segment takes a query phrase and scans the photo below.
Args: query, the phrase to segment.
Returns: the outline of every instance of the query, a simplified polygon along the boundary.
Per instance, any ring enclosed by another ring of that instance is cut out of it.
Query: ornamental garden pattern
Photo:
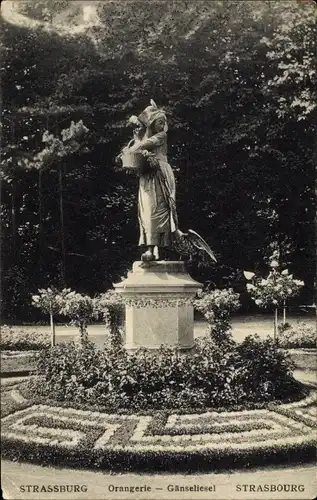
[[[283,450],[313,450],[316,437],[315,405],[317,398],[317,393],[313,392],[301,401],[285,404],[269,404],[267,409],[222,412],[210,411],[199,413],[154,412],[150,415],[146,414],[124,414],[82,410],[66,406],[35,404],[30,400],[26,399],[20,391],[20,382],[3,387],[3,404],[6,408],[5,415],[2,419],[2,441],[5,454],[11,447],[11,454],[24,443],[28,444],[32,456],[35,450],[41,454],[50,449],[51,457],[61,454],[76,456],[79,461],[83,450],[93,460],[114,453],[119,453],[125,455],[134,454],[149,458],[155,455],[163,459],[168,455],[194,455],[198,453],[214,461],[223,456],[239,457],[242,453],[245,457],[255,454],[262,457],[278,453]]]

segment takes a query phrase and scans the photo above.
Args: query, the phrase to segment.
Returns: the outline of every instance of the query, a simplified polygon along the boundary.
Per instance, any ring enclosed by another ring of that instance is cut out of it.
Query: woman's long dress
[[[175,179],[172,169],[167,160],[167,137],[166,132],[160,132],[150,137],[145,137],[138,145],[138,149],[150,151],[159,162],[159,170],[153,173],[140,175],[138,201],[138,215],[140,230],[140,234],[139,245],[156,245],[160,247],[170,247],[172,243],[172,234],[177,228],[177,219],[175,199]]]

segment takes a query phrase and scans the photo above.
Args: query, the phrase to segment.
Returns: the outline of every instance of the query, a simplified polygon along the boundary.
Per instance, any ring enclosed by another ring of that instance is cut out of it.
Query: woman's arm
[[[166,132],[163,132],[163,131],[141,141],[138,146],[138,149],[143,149],[150,151],[163,144],[166,138]]]

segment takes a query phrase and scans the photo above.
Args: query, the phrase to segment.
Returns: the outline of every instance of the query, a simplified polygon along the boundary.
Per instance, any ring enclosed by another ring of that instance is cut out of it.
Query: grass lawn
[[[9,356],[1,357],[1,374],[4,374],[12,372],[26,372],[35,370],[36,364],[34,360],[32,355],[21,355],[23,356],[17,355],[19,356]]]
[[[262,339],[269,335],[273,337],[273,317],[269,314],[259,314],[257,315],[237,315],[232,318],[232,331],[234,340],[241,342],[247,335],[258,334]],[[72,339],[74,335],[78,335],[78,331],[76,327],[63,324],[56,325],[57,342],[63,342]],[[101,347],[104,341],[103,337],[105,334],[105,328],[104,324],[94,324],[88,326],[89,338]],[[299,320],[305,322],[308,326],[316,327],[316,317],[310,313],[298,315],[288,315],[287,322],[294,325]],[[194,330],[195,337],[205,336],[207,324],[203,319],[195,321]],[[20,325],[16,328],[22,328],[26,330],[47,332],[51,331],[49,325]]]
[[[273,325],[272,316],[268,314],[260,314],[258,315],[238,315],[234,316],[232,321],[233,331],[233,339],[240,343],[247,335],[257,334],[262,338],[273,335]],[[311,349],[305,350],[292,349],[291,352],[295,365],[296,370],[313,372],[316,371],[316,358],[315,354]],[[25,358],[13,359],[2,359],[1,373],[12,371],[18,372],[32,369],[34,365],[32,361],[28,363]],[[63,324],[56,325],[56,339],[57,343],[68,341],[73,339],[78,333],[76,327]],[[89,337],[98,347],[102,349],[105,339],[105,326],[102,324],[93,324],[88,327]],[[295,324],[299,320],[304,322],[311,327],[315,327],[316,323],[315,315],[309,313],[298,315],[289,315],[287,321],[291,324]],[[15,327],[34,332],[50,332],[49,325],[23,325]],[[205,336],[207,324],[204,320],[196,320],[194,327],[195,337]]]

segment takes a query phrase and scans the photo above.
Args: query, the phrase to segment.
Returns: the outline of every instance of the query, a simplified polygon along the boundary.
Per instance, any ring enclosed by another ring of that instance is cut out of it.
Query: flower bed
[[[289,349],[288,352],[294,364],[295,369],[302,371],[307,371],[316,372],[316,368],[317,350],[309,348],[311,349]]]
[[[269,340],[263,341],[256,337],[248,337],[241,345],[229,340],[221,347],[209,339],[200,339],[191,353],[182,355],[177,349],[162,348],[154,353],[140,350],[131,355],[118,346],[100,351],[90,342],[61,344],[41,352],[38,367],[40,375],[20,385],[8,384],[2,394],[2,454],[5,458],[30,461],[35,463],[118,470],[177,471],[186,470],[197,471],[286,462],[311,460],[315,455],[313,405],[317,395],[308,396],[305,388],[291,377],[291,362],[286,355]]]
[[[300,397],[300,386],[291,376],[292,364],[286,353],[276,348],[270,339],[263,341],[256,337],[247,337],[241,345],[228,340],[224,345],[218,345],[208,338],[197,340],[195,347],[190,353],[180,353],[178,349],[164,347],[154,352],[142,348],[131,355],[117,345],[115,349],[108,347],[103,351],[99,351],[93,343],[87,341],[83,344],[60,344],[51,349],[41,352],[38,367],[38,373],[43,376],[41,383],[33,389],[35,394],[45,397],[54,397],[57,401],[84,402],[103,404],[109,409],[129,408],[135,411],[149,409],[225,407],[278,400],[284,401]]]
[[[1,352],[6,351],[30,351],[35,350],[37,351],[46,348],[50,347],[50,334],[47,332],[33,331],[25,330],[21,328],[12,327],[4,325],[5,326],[1,326],[0,345]]]
[[[315,456],[315,422],[313,405],[317,398],[314,393],[295,403],[278,405],[270,404],[264,409],[224,412],[209,410],[199,414],[178,410],[129,413],[110,413],[101,408],[93,410],[84,405],[25,399],[26,392],[15,385],[8,385],[3,393],[5,415],[2,419],[2,454],[5,458],[35,462],[45,465],[51,464],[117,470],[153,470],[196,471],[259,465],[284,462],[313,460]]]
[[[317,342],[316,329],[302,321],[298,321],[293,325],[286,328],[282,328],[278,336],[278,340],[279,346],[288,349],[297,349],[301,348],[308,349],[312,349],[317,347]]]
[[[7,326],[2,326],[1,329],[0,343],[1,353],[1,374],[33,372],[35,369],[39,351],[43,349],[47,349],[50,345],[50,334],[46,332],[24,330],[23,328],[19,328]]]
[[[27,373],[32,372],[36,370],[36,364],[38,357],[38,351],[21,351],[23,352],[15,351],[5,351],[1,353],[1,375],[7,375],[15,373]]]

